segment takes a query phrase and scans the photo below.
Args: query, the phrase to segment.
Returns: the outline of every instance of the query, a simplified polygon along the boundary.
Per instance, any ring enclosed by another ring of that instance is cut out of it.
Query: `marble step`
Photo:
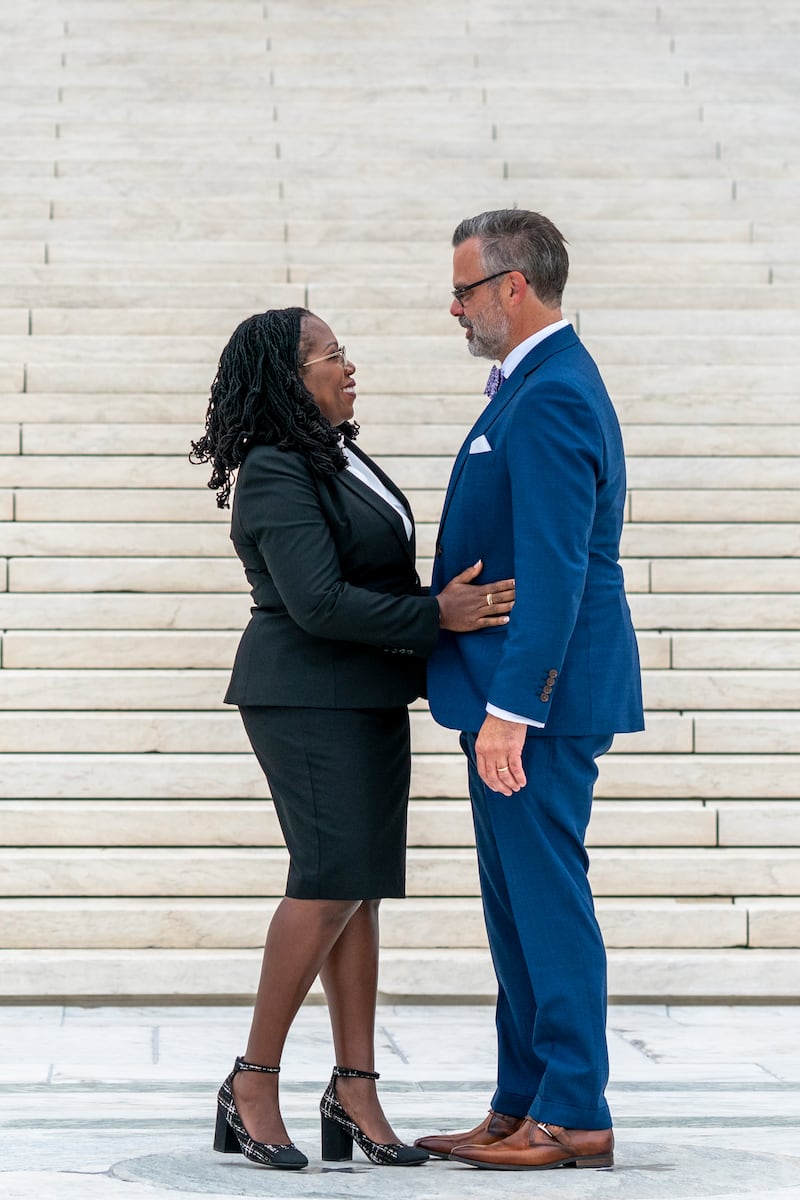
[[[4,754],[0,796],[15,799],[124,799],[259,798],[268,795],[265,781],[252,755],[233,753],[96,753],[49,753],[32,760],[27,753]],[[601,761],[597,798],[623,800],[796,799],[800,792],[800,755],[788,752],[723,753],[646,752],[633,741],[626,752],[609,755]],[[156,696],[159,710],[220,712],[228,671],[145,671],[122,673],[110,671],[9,671],[3,710],[17,713],[20,709],[79,712],[136,710],[150,713]],[[464,797],[466,788],[463,759],[458,753],[423,752],[412,756],[411,797],[430,798]]]
[[[229,555],[201,557],[163,558],[142,556],[110,557],[9,557],[7,591],[18,592],[136,591],[145,593],[164,592],[223,592],[242,593],[248,590],[240,564]],[[775,558],[699,558],[629,558],[621,560],[628,593],[740,593],[744,592],[796,594],[800,588],[800,560]],[[417,561],[417,568],[422,578],[430,578],[431,560],[421,556]]]
[[[44,211],[31,205],[25,214],[4,215],[0,207],[0,241],[5,243],[42,244],[64,251],[43,261],[57,263],[88,262],[97,256],[89,247],[114,243],[144,245],[176,243],[176,255],[167,260],[180,262],[188,247],[199,247],[200,262],[218,259],[202,246],[211,239],[228,244],[232,250],[251,244],[261,260],[311,263],[336,261],[349,254],[357,261],[405,255],[438,262],[442,249],[449,246],[454,223],[450,211],[427,220],[423,213],[396,223],[389,234],[375,214],[360,222],[351,215],[336,221],[320,213],[318,221],[292,221],[292,213],[273,203],[257,216],[264,203],[218,200],[200,206],[189,194],[180,206],[174,196],[166,207],[145,201],[121,216],[106,202],[94,213],[70,213],[69,199]],[[615,205],[613,195],[602,204],[602,196],[626,183],[637,190],[640,180],[609,177],[588,169],[581,179],[552,181],[542,176],[544,165],[538,161],[534,184],[540,208],[557,213],[570,242],[572,266],[581,270],[596,263],[634,264],[644,256],[666,264],[676,242],[684,244],[692,261],[757,262],[772,253],[796,262],[800,253],[790,215],[800,183],[772,204],[768,219],[755,204],[741,206],[738,193],[748,185],[741,177],[731,181],[731,166],[712,167],[699,158],[691,173],[696,184],[714,183],[725,188],[727,207],[700,204],[660,215],[644,210],[632,213]],[[423,152],[393,162],[393,170],[428,169]],[[595,197],[591,205],[583,198],[565,202],[563,191],[575,191],[578,185]],[[496,160],[493,169],[521,174],[524,164]],[[443,154],[442,161],[457,169],[461,164]],[[265,153],[249,146],[242,153],[259,156]],[[39,170],[55,155],[45,152]],[[162,154],[173,155],[174,147],[165,145]],[[318,160],[327,172],[332,161]]]
[[[0,800],[2,846],[41,847],[204,847],[217,849],[235,847],[282,847],[284,843],[272,803],[264,800],[238,801],[186,800],[169,799],[126,801],[93,800],[75,801]],[[717,808],[698,802],[613,802],[598,800],[594,807],[587,844],[594,846],[715,846],[717,842]],[[473,846],[475,841],[468,800],[410,801],[408,843],[412,847]],[[790,807],[756,805],[751,825],[762,820],[764,830],[771,828],[785,834],[800,829],[800,816],[791,821]],[[736,831],[746,830],[748,806],[742,803],[744,814],[730,813]],[[740,840],[721,844],[748,845]]]
[[[17,1003],[32,999],[59,1002],[138,1000],[144,1003],[222,1001],[253,1002],[262,950],[37,950],[0,950],[3,995]],[[688,949],[612,949],[609,955],[609,997],[615,1003],[717,1002],[791,1002],[800,988],[800,951],[793,949]],[[414,998],[437,1002],[467,998],[492,1002],[496,997],[496,985],[487,950],[479,949],[387,949],[381,955],[379,994],[382,1002]]]
[[[800,609],[791,594],[759,593],[751,589],[753,584],[749,581],[743,584],[750,592],[722,594],[714,592],[683,594],[678,591],[661,595],[632,593],[628,597],[636,628],[646,630],[781,630],[792,630],[800,628]],[[0,595],[0,612],[4,600]]]
[[[217,848],[235,846],[281,846],[283,841],[271,802],[264,800],[159,799],[155,800],[1,800],[2,830],[0,841],[4,846],[204,846]],[[587,837],[588,846],[645,847],[690,846],[699,847],[790,847],[800,845],[800,817],[795,800],[776,800],[613,801],[596,799]],[[471,846],[475,842],[467,800],[411,800],[409,811],[409,846]],[[226,723],[235,727],[229,730],[198,721],[212,741],[247,750],[237,717]],[[157,743],[154,718],[150,718],[150,751]],[[68,722],[80,737],[80,724],[74,720]],[[191,719],[185,714],[181,719],[186,726]]]
[[[10,391],[0,392],[0,423],[126,425],[191,426],[192,437],[197,435],[205,414],[208,386],[193,393],[80,391],[51,393],[20,390],[31,372],[23,368],[8,374]],[[792,425],[797,402],[792,395],[777,393],[760,399],[758,408],[750,407],[750,398],[734,390],[726,394],[638,394],[615,391],[614,400],[625,433],[628,428],[654,424],[681,429],[716,427],[721,439],[732,436],[722,426],[739,426],[744,408],[749,408],[743,427],[748,438],[770,438],[770,426]],[[471,423],[481,410],[484,373],[474,369],[473,386],[465,393],[416,389],[414,393],[377,391],[366,387],[363,369],[359,369],[357,382],[362,398],[358,414],[362,421],[362,443],[369,452],[380,453],[373,444],[372,429],[402,423],[404,435],[427,424],[464,426]],[[709,503],[697,484],[675,491],[689,491],[698,497],[697,504]],[[756,505],[762,501],[761,488],[747,491]],[[689,511],[681,520],[708,519]],[[739,455],[747,446],[736,445]],[[763,489],[774,497],[776,489]],[[715,491],[735,491],[734,487]]]
[[[151,709],[148,692],[156,688],[163,709],[219,709],[229,671],[192,668],[157,668],[147,671],[125,668],[97,668],[88,671],[77,668],[6,668],[4,672],[5,687],[0,696],[0,710],[37,709]],[[734,670],[709,668],[690,670],[643,668],[645,707],[656,712],[729,709],[744,712],[762,708],[767,712],[790,712],[795,706],[799,683],[797,670]],[[247,598],[242,598],[242,605],[236,609],[232,598],[228,603],[234,619],[207,621],[187,628],[241,630],[246,621]],[[162,628],[175,613],[175,595],[164,600],[162,621],[151,620],[155,628]],[[17,629],[43,629],[42,622],[31,623],[29,611],[18,616]],[[109,598],[108,612],[134,613],[137,607],[112,603],[125,598]],[[110,624],[84,618],[75,628],[104,629]],[[0,619],[5,607],[12,608],[17,596],[0,594]],[[41,608],[56,601],[43,597],[40,602]],[[142,600],[144,616],[153,608]],[[708,612],[703,627],[708,628]],[[30,607],[30,599],[26,596],[25,605]]]
[[[715,490],[681,489],[633,489],[628,496],[628,518],[631,523],[668,521],[729,522],[737,521],[745,511],[749,521],[776,522],[780,521],[797,522],[800,518],[800,489],[770,490],[719,489]]]
[[[242,630],[249,617],[249,597],[242,593],[139,593],[117,593],[27,594],[22,605],[19,596],[0,591],[0,629],[126,629]],[[192,707],[191,699],[183,707]]]
[[[206,336],[227,338],[242,318],[242,307],[187,306],[176,303],[163,307],[136,305],[137,289],[119,289],[119,301],[128,301],[125,292],[130,292],[130,301],[118,307],[63,306],[57,307],[0,307],[0,331],[4,334],[31,335],[151,335]],[[800,310],[754,308],[722,311],[710,308],[685,311],[656,307],[612,312],[588,307],[577,312],[566,310],[564,315],[574,324],[579,320],[583,340],[607,336],[651,339],[657,327],[659,337],[721,336],[727,338],[786,335],[800,333]],[[326,308],[325,319],[335,329],[362,336],[409,334],[456,335],[456,324],[442,300],[438,304],[368,309]],[[303,300],[296,285],[284,285],[288,294]],[[275,304],[273,289],[270,289],[270,304]]]
[[[8,753],[98,752],[113,753],[238,753],[250,750],[235,710],[182,712],[178,710],[164,712],[121,709],[117,711],[46,711],[38,710],[0,711],[0,751]],[[790,753],[795,728],[788,714],[776,714],[771,727],[762,719],[750,737],[744,735],[748,718],[729,717],[732,733],[716,713],[708,730],[702,714],[648,713],[646,732],[617,735],[611,753],[663,754],[692,752],[699,721],[703,723],[704,752],[714,753],[717,748],[727,750],[736,737],[742,738],[742,751]],[[457,734],[434,724],[423,701],[418,701],[411,714],[412,744],[417,753],[444,753],[458,751]],[[221,682],[226,678],[232,658],[213,662],[214,638],[208,651],[190,633],[186,641],[166,633],[167,642],[159,657],[159,666],[193,663],[192,670],[213,665],[223,670]],[[103,631],[93,631],[86,640],[79,634],[59,631],[55,644],[45,642],[41,655],[28,654],[28,667],[40,658],[43,670],[52,667],[60,652],[68,662],[79,660],[84,668],[92,662],[88,652],[81,658],[79,649],[93,639],[104,641]],[[137,634],[121,634],[122,646],[129,646],[141,657],[136,669],[143,670],[157,655],[151,646],[141,648]],[[79,645],[75,652],[64,647],[73,637]],[[15,655],[5,643],[4,651],[12,661]],[[229,635],[234,645],[239,634]],[[52,656],[44,656],[51,645]]]
[[[796,490],[797,470],[791,457],[765,456],[750,458],[727,455],[690,457],[678,456],[630,456],[627,463],[631,490],[695,489],[726,490],[737,489]],[[186,443],[186,454],[113,455],[100,453],[82,458],[82,485],[87,488],[132,487],[182,489],[203,487],[208,477],[207,468],[189,463]],[[71,457],[56,454],[26,455],[8,453],[0,456],[0,489],[35,487],[74,487],[74,467]],[[453,463],[453,453],[435,455],[413,455],[381,454],[381,466],[403,490],[442,490],[447,486]],[[197,436],[203,431],[200,419],[192,432]],[[669,577],[671,568],[666,567],[664,578]],[[367,450],[369,438],[365,436],[364,445]],[[690,588],[676,590],[695,590],[697,583]]]
[[[7,454],[43,455],[54,454],[128,454],[185,456],[191,440],[198,437],[203,411],[198,403],[196,420],[189,424],[112,423],[60,423],[53,426],[42,421],[0,424],[0,452]],[[800,456],[800,427],[796,424],[743,425],[731,426],[692,424],[627,424],[624,429],[625,448],[629,457],[737,457],[754,458]],[[464,412],[460,421],[416,425],[382,422],[370,398],[365,403],[368,419],[362,441],[369,454],[383,456],[395,453],[401,440],[404,454],[423,457],[456,454],[470,428],[472,413]],[[480,401],[473,406],[463,406],[478,409]]]
[[[123,521],[101,522],[33,521],[7,520],[0,528],[0,554],[10,559],[34,557],[65,559],[75,555],[85,559],[125,558],[228,559],[233,562],[227,525],[218,519],[211,522]],[[750,558],[777,560],[799,555],[800,543],[792,523],[682,523],[676,522],[632,523],[624,528],[622,543],[623,561],[645,558],[700,560],[701,572],[688,575],[686,591],[705,588],[703,571],[708,560]],[[418,521],[416,533],[419,562],[434,555],[438,524]],[[786,590],[781,582],[788,567],[766,563],[758,585],[766,590]],[[167,574],[167,590],[187,590],[192,584],[182,582],[183,576]],[[660,572],[652,575],[652,591],[665,590]],[[737,574],[735,566],[728,567],[738,581],[749,570],[749,562]],[[723,573],[717,591],[729,591],[728,575]],[[10,578],[12,590],[24,590],[13,570]],[[27,581],[41,578],[26,571],[21,577]],[[216,591],[231,581],[228,571]],[[680,590],[668,581],[666,590]],[[93,576],[87,574],[86,582],[91,587]],[[31,582],[30,586],[40,591],[40,584]],[[71,575],[65,575],[69,591]],[[185,579],[193,579],[191,570]]]
[[[675,558],[685,562],[691,559],[751,559],[756,558],[775,559],[800,555],[800,535],[792,524],[750,523],[709,523],[669,521],[654,523],[630,523],[623,532],[621,551],[624,558],[650,557],[663,559]],[[776,575],[768,568],[761,581],[767,590],[784,590],[780,583],[772,584],[781,578],[780,572]],[[740,583],[752,564],[747,560],[738,571],[731,563],[727,569],[735,573]],[[657,592],[664,589],[664,577],[654,569],[652,589]],[[705,576],[691,573],[685,590],[695,590],[697,578],[704,580]],[[723,572],[719,582],[719,591],[729,591],[729,575]],[[421,553],[431,553],[425,540],[417,538]],[[672,582],[667,582],[666,590],[679,590]],[[706,582],[700,582],[700,590],[706,590]],[[667,580],[675,578],[667,572]]]
[[[0,392],[132,393],[152,391],[158,393],[194,393],[198,398],[207,396],[220,348],[217,344],[212,351],[209,346],[207,362],[127,361],[114,363],[91,360],[80,364],[68,360],[68,347],[62,347],[61,360],[29,362],[26,354],[17,361],[0,362]],[[666,364],[632,365],[610,364],[602,370],[606,384],[612,396],[646,394],[648,398],[663,395],[672,399],[676,392],[703,398],[727,392],[736,396],[738,404],[763,392],[791,396],[797,372],[791,364],[758,363],[682,366],[680,388],[676,383],[675,366]],[[486,375],[484,363],[468,361],[465,356],[461,362],[424,364],[424,386],[428,392],[481,397]],[[380,394],[402,397],[420,392],[420,365],[394,361],[391,366],[363,361],[359,369],[359,388],[363,395]],[[736,481],[709,481],[708,486],[737,486]],[[714,419],[706,407],[699,418],[703,425]],[[687,486],[678,480],[672,486]],[[649,481],[649,486],[658,486],[657,481]]]
[[[238,753],[249,751],[235,712],[202,710],[162,712],[137,708],[126,709],[121,702],[116,710],[0,710],[0,752],[11,753]],[[714,711],[648,712],[645,732],[616,735],[611,754],[699,754],[793,754],[800,735],[800,717],[793,711]],[[215,640],[204,633],[201,643],[190,633],[185,641],[168,633],[159,653],[135,634],[121,633],[120,642],[136,656],[139,671],[193,663],[192,670],[215,665],[221,672],[217,696],[221,695],[231,659],[223,662]],[[60,654],[64,657],[64,669],[79,661],[84,668],[92,664],[90,652],[80,653],[88,643],[105,641],[102,631],[94,631],[86,637],[61,630],[54,640],[33,643],[39,652],[28,649],[25,666],[51,671]],[[418,753],[445,753],[457,750],[455,734],[434,724],[423,707],[411,714],[413,746]],[[5,641],[3,651],[9,660],[6,669],[19,662],[20,649]],[[111,654],[96,653],[98,663],[103,660],[107,669],[115,662]],[[225,635],[231,645],[238,641],[238,633]],[[669,760],[658,765],[668,772]],[[76,647],[64,646],[75,638]],[[157,668],[148,666],[157,659]]]
[[[89,630],[84,633],[64,630],[7,630],[0,635],[4,669],[36,668],[140,668],[229,668],[241,635],[238,630],[177,630]],[[800,670],[800,635],[797,631],[763,632],[703,632],[660,633],[644,631],[638,635],[640,659],[645,670]]]
[[[107,558],[231,559],[228,527],[222,522],[66,522],[26,521],[18,519],[0,526],[0,554],[9,558],[58,556],[58,561],[76,555],[85,560],[97,556],[99,563]],[[791,523],[682,523],[676,522],[632,523],[624,528],[622,543],[623,564],[639,558],[699,560],[698,570],[688,574],[685,591],[705,590],[706,560],[752,558],[778,561],[765,563],[757,586],[772,591],[787,590],[782,580],[793,569],[780,561],[800,554],[798,534]],[[433,557],[438,527],[434,522],[417,522],[417,549],[421,561]],[[749,561],[738,571],[732,563],[725,568],[716,591],[730,591],[729,574],[738,582],[751,569]],[[166,590],[184,590],[195,585],[191,569],[185,577],[166,572]],[[40,575],[25,571],[21,577],[12,570],[10,585],[13,590],[24,590],[20,577],[36,590],[41,590]],[[665,586],[660,571],[653,571],[652,591],[678,590],[668,572]],[[71,591],[71,573],[59,577]],[[228,571],[216,591],[231,582]],[[85,583],[95,587],[91,567]]]
[[[0,911],[0,949],[94,950],[259,948],[277,903],[271,899],[76,899],[46,899],[6,899]],[[597,913],[607,948],[701,948],[748,946],[753,948],[791,946],[787,940],[800,920],[800,901],[777,898],[767,900],[686,902],[663,900],[598,900]],[[383,949],[484,948],[487,944],[480,899],[412,899],[383,901],[381,908],[381,942]]]
[[[613,367],[623,370],[678,360],[687,367],[708,365],[709,357],[734,365],[751,366],[766,364],[777,367],[795,364],[800,358],[797,336],[777,334],[751,336],[702,334],[697,336],[649,334],[627,335],[620,330],[614,334],[600,334],[586,339],[588,348],[606,371]],[[99,331],[92,335],[48,334],[21,337],[0,336],[0,359],[5,362],[24,361],[31,365],[56,365],[78,359],[102,364],[117,358],[124,364],[145,364],[200,364],[216,360],[232,328],[224,331],[222,345],[218,337],[156,334],[144,335],[109,335]],[[387,336],[361,335],[347,345],[355,366],[386,367],[386,356],[392,346],[402,346],[404,367],[434,367],[437,372],[464,365],[464,339],[451,317],[451,327],[442,334]],[[447,311],[444,301],[440,312]]]
[[[309,303],[324,314],[342,312],[355,317],[365,310],[377,313],[396,309],[405,315],[423,309],[446,312],[449,274],[439,282],[381,284],[362,280],[357,288],[350,279],[334,286],[316,280],[292,283],[269,278],[269,296],[265,297],[263,276],[285,275],[285,268],[235,264],[235,279],[231,279],[231,266],[207,263],[192,271],[191,267],[125,264],[112,270],[100,264],[47,265],[7,263],[0,281],[0,308],[49,309],[162,309],[179,313],[195,309],[238,309],[241,316],[273,306]],[[565,294],[566,308],[580,308],[581,321],[607,311],[616,323],[618,312],[624,315],[612,329],[625,332],[624,316],[635,303],[644,313],[663,312],[667,331],[672,317],[685,310],[703,315],[696,319],[712,322],[752,312],[766,320],[765,312],[783,313],[797,303],[800,291],[796,285],[769,282],[768,278],[741,291],[710,281],[664,288],[651,280],[638,283],[576,281],[572,276]],[[656,318],[649,319],[646,332],[651,332]]]
[[[227,523],[217,520],[199,522],[133,521],[127,522],[81,521],[76,523],[32,521],[18,519],[0,527],[0,554],[10,557],[21,556],[61,556],[81,555],[86,557],[111,558],[145,556],[170,558],[199,557],[231,558],[231,545]]]
[[[208,668],[227,669],[232,663],[240,636],[239,631],[137,630],[93,630],[85,632],[32,630],[28,631],[8,630],[0,634],[3,668],[8,669],[34,668],[43,669],[85,668],[140,669],[166,668],[185,669]],[[786,667],[800,664],[782,660],[784,643],[790,656],[795,645],[786,634],[784,639],[775,637],[771,643],[757,640],[750,649],[755,661],[744,661],[739,665]],[[644,634],[640,639],[640,658],[647,667],[664,668],[670,667],[671,639],[655,634]],[[765,662],[763,657],[769,653],[773,661]],[[706,666],[701,659],[692,666]]]
[[[20,522],[78,522],[95,523],[100,512],[104,522],[166,522],[218,524],[230,529],[231,510],[217,508],[212,494],[205,489],[163,491],[153,488],[119,488],[95,489],[90,492],[68,488],[22,488],[15,491],[0,491],[0,503],[6,504],[9,499],[13,502],[12,509],[2,519],[11,521],[12,515]],[[432,510],[434,501],[432,496],[424,502]],[[436,501],[440,506],[444,495],[436,492]],[[419,503],[416,496],[413,501],[416,513]],[[418,491],[417,496],[426,495]]]
[[[12,558],[8,561],[8,592],[55,592],[96,591],[157,593],[192,592],[212,592],[249,593],[240,562],[228,554],[223,557],[193,558],[124,557]],[[212,526],[213,531],[221,530],[219,526]]]
[[[285,850],[276,848],[69,848],[0,849],[0,895],[23,897],[91,896],[210,897],[282,896],[288,860]],[[590,877],[596,897],[671,897],[798,896],[800,892],[800,848],[592,848]],[[407,855],[407,888],[409,896],[477,896],[479,892],[475,853],[472,848],[410,849]]]
[[[654,560],[651,565],[651,591],[656,592],[742,592],[745,588],[757,592],[798,592],[800,588],[800,560],[781,558],[752,558],[692,559],[676,558]]]

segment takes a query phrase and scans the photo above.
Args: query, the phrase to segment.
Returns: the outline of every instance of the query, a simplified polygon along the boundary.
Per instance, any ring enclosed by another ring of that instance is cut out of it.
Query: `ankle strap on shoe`
[[[234,1071],[249,1071],[273,1074],[277,1074],[281,1071],[279,1066],[265,1066],[249,1062],[237,1056]]]
[[[335,1077],[358,1078],[374,1080],[378,1080],[380,1077],[379,1073],[370,1071],[365,1071],[353,1068],[341,1067],[337,1065],[333,1069],[333,1074]]]

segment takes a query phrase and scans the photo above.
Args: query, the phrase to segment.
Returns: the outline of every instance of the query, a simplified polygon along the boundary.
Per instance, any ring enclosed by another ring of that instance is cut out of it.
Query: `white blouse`
[[[347,447],[342,443],[342,447],[347,463],[347,468],[374,492],[395,510],[401,518],[404,526],[407,538],[411,539],[413,528],[406,509],[398,498],[383,483],[367,464],[356,456],[349,453]]]

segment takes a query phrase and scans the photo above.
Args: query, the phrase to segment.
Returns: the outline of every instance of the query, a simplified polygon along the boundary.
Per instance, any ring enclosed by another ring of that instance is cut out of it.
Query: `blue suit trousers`
[[[587,875],[589,861],[584,845],[597,773],[596,759],[610,748],[612,735],[572,736],[527,736],[522,756],[528,784],[509,798],[487,788],[477,773],[474,733],[462,733],[460,742],[469,762],[469,780],[486,926],[498,985],[496,1019],[498,1042],[498,1081],[491,1108],[505,1114],[578,1129],[605,1129],[612,1123],[604,1093],[608,1077],[606,1030],[606,956]]]

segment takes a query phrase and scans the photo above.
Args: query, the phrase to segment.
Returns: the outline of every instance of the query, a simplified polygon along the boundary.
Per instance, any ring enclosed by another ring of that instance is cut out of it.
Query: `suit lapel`
[[[572,326],[567,326],[549,336],[535,346],[518,365],[509,378],[505,380],[479,416],[458,453],[451,474],[440,520],[439,535],[443,527],[453,495],[469,455],[469,448],[474,439],[487,431],[525,383],[527,377],[553,355],[578,343],[578,339]]]

